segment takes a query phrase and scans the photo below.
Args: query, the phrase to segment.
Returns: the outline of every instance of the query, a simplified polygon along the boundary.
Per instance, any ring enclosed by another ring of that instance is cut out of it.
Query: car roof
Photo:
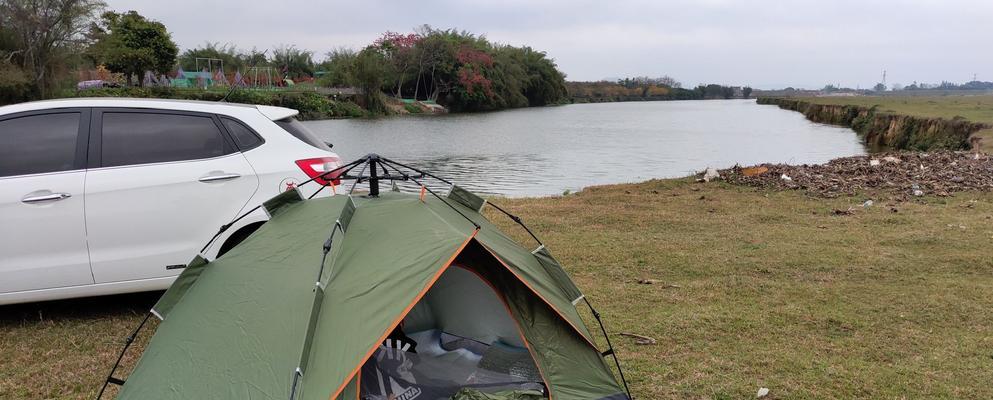
[[[22,112],[61,108],[100,107],[119,107],[161,109],[226,114],[234,110],[243,110],[247,108],[253,108],[272,120],[278,120],[294,116],[298,114],[297,110],[281,107],[235,103],[169,99],[134,98],[112,97],[94,97],[90,98],[72,98],[47,100],[28,102],[0,107],[0,115]]]

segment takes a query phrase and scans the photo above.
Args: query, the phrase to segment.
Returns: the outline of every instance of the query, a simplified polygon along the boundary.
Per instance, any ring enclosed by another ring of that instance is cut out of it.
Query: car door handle
[[[49,193],[51,194],[36,195],[23,197],[21,201],[24,203],[36,203],[50,201],[57,201],[66,199],[71,197],[71,194],[67,193]]]
[[[209,175],[199,178],[199,182],[213,182],[229,180],[238,178],[242,175],[235,173],[228,174],[223,174]]]

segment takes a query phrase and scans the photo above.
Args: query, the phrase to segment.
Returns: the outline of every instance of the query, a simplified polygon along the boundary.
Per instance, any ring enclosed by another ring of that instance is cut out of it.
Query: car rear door
[[[178,268],[190,261],[219,227],[235,218],[258,188],[258,179],[251,166],[222,130],[220,120],[214,115],[201,113],[132,109],[94,109],[91,127],[91,163],[86,182],[87,201],[85,206],[91,265],[96,283],[125,281],[170,276],[181,272]]]
[[[93,283],[87,251],[84,216],[84,182],[89,118],[90,112],[86,109],[60,109],[0,116],[0,293],[83,285]]]

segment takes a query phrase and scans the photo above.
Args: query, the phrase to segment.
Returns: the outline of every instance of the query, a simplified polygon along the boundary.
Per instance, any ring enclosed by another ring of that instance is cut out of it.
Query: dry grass
[[[499,200],[535,228],[604,315],[609,328],[658,338],[657,346],[636,346],[631,338],[614,337],[636,396],[641,399],[696,398],[702,399],[753,398],[758,387],[770,387],[772,398],[993,398],[993,238],[993,194],[961,193],[949,198],[928,198],[926,202],[898,204],[896,214],[883,203],[847,216],[832,215],[832,210],[860,204],[866,198],[814,199],[795,192],[769,192],[719,183],[694,184],[681,179],[594,188],[561,198]],[[126,335],[156,298],[153,294],[0,307],[0,398],[93,398]],[[638,284],[639,279],[658,279],[655,285]]]
[[[993,239],[993,194],[964,194],[918,203],[897,204],[895,213],[883,202],[864,211],[859,205],[868,197],[814,199],[795,192],[769,192],[720,184],[696,184],[685,181],[654,181],[641,184],[600,187],[560,198],[501,201],[530,222],[608,320],[608,329],[648,335],[659,340],[657,346],[638,346],[629,338],[615,337],[636,397],[643,399],[712,398],[753,398],[759,387],[771,388],[771,398],[993,398]],[[832,215],[835,209],[847,210],[851,206],[858,208],[852,216]],[[639,279],[657,279],[654,285],[638,284]]]
[[[124,339],[137,325],[161,294],[157,292],[6,306],[0,306],[0,399],[90,399],[94,398],[111,366],[116,359],[124,343]],[[134,365],[140,352],[132,351],[124,361],[125,367]],[[140,339],[132,349],[139,348],[150,338],[146,335]],[[154,322],[147,327],[154,328]]]

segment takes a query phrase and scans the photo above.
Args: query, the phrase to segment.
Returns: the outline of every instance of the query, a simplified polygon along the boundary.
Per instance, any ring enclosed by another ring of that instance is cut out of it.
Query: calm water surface
[[[799,113],[782,110],[772,105],[757,105],[753,99],[722,101],[633,102],[572,105],[514,110],[490,113],[435,116],[409,116],[367,120],[331,120],[305,122],[314,132],[335,145],[334,150],[349,161],[371,152],[436,173],[478,193],[517,196],[555,195],[592,185],[643,181],[654,178],[682,177],[710,166],[719,168],[768,162],[801,164],[826,162],[837,157],[864,154],[866,150],[852,130],[809,122]]]

